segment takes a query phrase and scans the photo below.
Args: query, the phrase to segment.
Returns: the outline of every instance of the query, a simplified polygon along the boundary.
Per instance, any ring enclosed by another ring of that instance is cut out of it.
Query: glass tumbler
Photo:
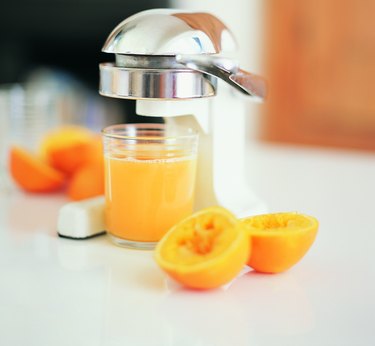
[[[167,231],[176,223],[192,213],[194,196],[197,156],[198,134],[192,129],[162,124],[122,124],[108,127],[102,131],[103,136],[105,167],[105,188],[106,204],[105,208],[107,231],[113,242],[118,245],[131,248],[146,249],[152,249]]]
[[[36,151],[40,140],[47,131],[57,123],[55,95],[52,91],[45,88],[41,88],[31,83],[27,84],[10,84],[0,85],[0,191],[8,191],[12,184],[9,176],[8,161],[8,156],[9,150],[12,145],[19,145],[31,151]]]

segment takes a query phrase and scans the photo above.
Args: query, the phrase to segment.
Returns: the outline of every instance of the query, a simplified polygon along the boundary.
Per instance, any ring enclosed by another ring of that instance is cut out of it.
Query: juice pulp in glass
[[[127,240],[146,242],[156,242],[176,223],[192,213],[195,181],[196,157],[163,158],[155,160],[115,157],[107,154],[105,158],[106,184],[106,215],[107,231],[114,236]]]

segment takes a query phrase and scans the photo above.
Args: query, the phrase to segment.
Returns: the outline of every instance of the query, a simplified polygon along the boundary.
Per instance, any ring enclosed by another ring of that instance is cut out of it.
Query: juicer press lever
[[[177,62],[193,70],[206,74],[220,78],[244,94],[251,97],[256,101],[262,101],[266,95],[266,83],[263,78],[246,71],[239,68],[237,61],[229,58],[215,56],[205,55],[178,54],[176,57]]]

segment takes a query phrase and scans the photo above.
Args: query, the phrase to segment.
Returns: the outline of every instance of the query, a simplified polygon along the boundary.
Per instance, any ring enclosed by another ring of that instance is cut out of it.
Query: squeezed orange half
[[[229,282],[237,276],[247,261],[251,252],[251,245],[248,240],[248,235],[245,228],[232,213],[221,207],[210,207],[197,212],[178,223],[164,236],[155,249],[155,260],[162,269],[174,279],[183,285],[197,289],[207,289],[216,288]]]
[[[318,231],[319,223],[317,219],[311,216],[298,213],[288,212],[278,213],[259,215],[242,219],[241,222],[247,230],[252,248],[252,254],[247,264],[258,272],[267,273],[279,273],[287,270],[300,261],[310,248],[314,241]]]

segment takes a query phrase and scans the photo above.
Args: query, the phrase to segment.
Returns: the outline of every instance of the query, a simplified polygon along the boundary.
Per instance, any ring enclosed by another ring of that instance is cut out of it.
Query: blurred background
[[[89,127],[99,128],[106,122],[117,122],[119,117],[122,120],[134,113],[133,102],[124,102],[110,101],[98,96],[98,63],[107,59],[101,51],[102,46],[112,29],[125,18],[137,12],[150,8],[168,6],[167,0],[141,0],[137,1],[97,0],[82,0],[78,1],[68,0],[22,0],[17,3],[1,0],[0,23],[0,82],[3,86],[2,90],[11,89],[14,83],[28,84],[27,93],[22,96],[32,102],[35,98],[28,97],[30,89],[44,89],[49,102],[57,101],[48,111],[55,110],[57,121],[79,123],[86,123]],[[21,96],[13,96],[13,103],[18,102]],[[29,105],[29,113],[33,111]],[[18,90],[18,95],[22,92]]]
[[[113,28],[125,18],[137,12],[151,8],[168,6],[167,0],[143,0],[131,1],[105,0],[30,0],[22,0],[15,2],[0,0],[0,166],[6,166],[9,144],[16,143],[36,152],[42,136],[51,129],[67,124],[84,126],[97,133],[108,124],[137,121],[134,110],[134,102],[104,98],[98,95],[99,62],[112,60],[101,52],[102,45]]]
[[[136,1],[100,0],[22,0],[15,2],[0,0],[0,131],[22,131],[22,124],[32,133],[62,122],[83,124],[97,130],[109,123],[139,120],[134,114],[134,104],[130,101],[108,99],[98,96],[98,63],[109,59],[100,51],[104,41],[115,25],[135,12],[150,8],[175,7],[201,11],[208,11],[218,16],[232,29],[240,45],[239,59],[243,68],[267,76],[270,92],[267,102],[263,106],[249,104],[249,135],[265,141],[371,150],[375,150],[375,33],[372,15],[375,11],[375,2],[371,0],[319,0],[309,1],[287,0],[240,0],[207,2],[192,0],[140,0]],[[10,111],[15,121],[13,130],[7,121]]]
[[[373,19],[375,11],[375,2],[370,0],[358,1],[353,0],[275,1],[269,0],[265,11],[266,43],[265,62],[270,85],[273,90],[266,108],[263,126],[263,137],[269,140],[347,148],[375,150],[375,29]]]

